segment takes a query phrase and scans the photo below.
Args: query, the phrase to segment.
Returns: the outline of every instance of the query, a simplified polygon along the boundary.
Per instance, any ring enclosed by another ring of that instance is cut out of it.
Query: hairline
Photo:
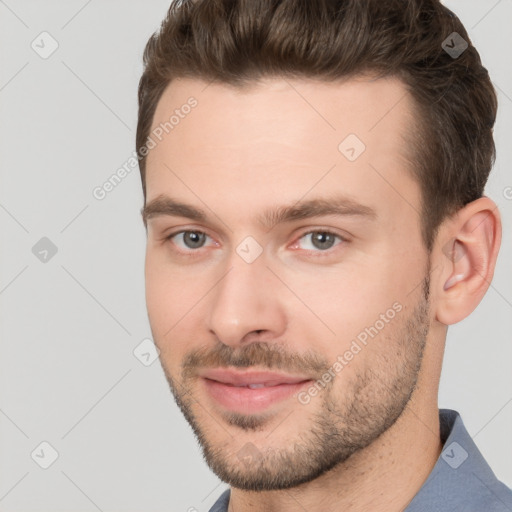
[[[294,79],[317,82],[330,83],[343,83],[365,77],[374,81],[381,79],[396,79],[402,84],[409,100],[410,109],[407,116],[407,123],[411,130],[402,130],[400,134],[404,147],[409,149],[402,151],[401,155],[407,163],[407,172],[419,187],[420,191],[420,198],[419,213],[421,217],[420,224],[424,246],[428,253],[432,251],[433,242],[438,231],[439,226],[432,230],[428,224],[427,206],[425,202],[425,193],[421,178],[422,173],[428,172],[425,157],[424,143],[431,135],[428,125],[428,109],[417,100],[406,79],[407,72],[401,69],[396,72],[382,72],[378,69],[364,68],[355,72],[333,77],[314,74],[291,72],[278,72],[274,73],[256,72],[251,75],[226,80],[219,78],[209,79],[207,75],[193,72],[179,73],[172,77],[162,86],[157,99],[154,103],[150,121],[144,134],[144,145],[148,139],[152,129],[156,112],[166,90],[177,80],[186,79],[218,84],[232,89],[236,91],[248,92],[256,87],[263,85],[266,80],[273,79]],[[139,158],[139,166],[143,180],[144,207],[146,203],[146,164],[149,153],[145,156]],[[460,206],[454,205],[450,214],[457,210]]]

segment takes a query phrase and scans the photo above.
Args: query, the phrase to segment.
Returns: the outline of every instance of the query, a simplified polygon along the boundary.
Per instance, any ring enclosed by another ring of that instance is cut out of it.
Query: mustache
[[[193,377],[199,368],[213,368],[230,366],[240,368],[248,368],[252,366],[284,370],[291,373],[305,373],[317,375],[322,375],[329,367],[327,360],[323,357],[311,351],[300,354],[288,352],[284,345],[273,345],[263,342],[255,342],[235,349],[223,344],[212,347],[203,347],[192,351],[185,356],[182,363],[183,378]]]

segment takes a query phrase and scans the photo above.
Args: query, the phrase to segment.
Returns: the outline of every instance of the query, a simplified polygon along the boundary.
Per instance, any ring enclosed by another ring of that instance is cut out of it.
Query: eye
[[[340,235],[327,231],[318,230],[306,233],[294,244],[294,248],[301,248],[307,250],[324,252],[344,241],[344,240]]]
[[[178,248],[187,251],[203,248],[205,241],[211,237],[200,231],[186,230],[171,234],[166,237],[167,240],[171,240]]]

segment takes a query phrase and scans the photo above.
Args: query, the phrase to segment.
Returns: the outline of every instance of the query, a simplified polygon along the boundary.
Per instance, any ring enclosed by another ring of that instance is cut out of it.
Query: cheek
[[[288,282],[293,282],[296,293],[303,300],[304,304],[296,299],[288,303],[288,314],[291,319],[295,335],[305,343],[305,347],[320,352],[331,363],[346,354],[351,369],[365,365],[365,360],[369,360],[374,349],[393,350],[390,346],[393,342],[390,337],[400,323],[401,312],[411,300],[411,296],[407,296],[411,288],[404,285],[412,281],[411,267],[405,268],[391,258],[384,258],[379,262],[362,261],[315,275],[315,279],[300,277],[297,272]],[[419,267],[415,265],[415,272],[421,280]],[[347,368],[346,374],[352,371]]]
[[[325,334],[347,340],[374,321],[400,298],[399,290],[395,285],[395,277],[390,273],[390,269],[377,268],[370,264],[366,265],[359,262],[323,272],[309,271],[310,276],[295,274],[286,281],[293,283],[293,289],[302,300],[303,304],[297,300],[290,302],[295,320],[299,323],[307,323],[323,329]],[[314,273],[314,280],[310,277]]]
[[[146,253],[145,272],[145,282],[146,304],[149,318],[153,333],[156,337],[160,338],[162,334],[161,332],[164,328],[163,323],[167,323],[167,330],[171,325],[172,318],[168,316],[173,310],[172,305],[175,300],[173,292],[172,284],[163,272],[164,268],[159,262],[152,252],[148,250]]]
[[[195,278],[194,274],[188,269],[170,264],[165,255],[165,251],[148,249],[146,253],[145,274],[146,303],[150,320],[160,329],[164,322],[169,329],[197,303],[204,294],[204,280]]]
[[[149,321],[155,341],[162,351],[164,342],[169,338],[180,318],[185,313],[182,310],[182,293],[180,292],[181,284],[177,282],[175,277],[166,270],[166,266],[159,261],[160,258],[148,251],[146,255],[145,274],[145,283],[146,303]]]
[[[157,251],[148,250],[146,254],[145,275],[146,289],[146,301],[148,316],[155,343],[158,347],[165,365],[178,364],[184,354],[191,349],[190,340],[204,340],[204,335],[198,335],[201,327],[198,316],[202,314],[203,300],[208,290],[208,284],[206,279],[199,279],[187,269],[174,267]]]

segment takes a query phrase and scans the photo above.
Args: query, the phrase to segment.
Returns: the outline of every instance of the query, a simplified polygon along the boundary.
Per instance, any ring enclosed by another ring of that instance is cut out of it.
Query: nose
[[[223,343],[234,348],[253,341],[269,341],[282,336],[286,329],[287,322],[284,305],[280,298],[283,292],[277,278],[267,267],[265,261],[262,256],[252,263],[245,262],[235,253],[228,271],[215,287],[210,297],[208,321],[209,330]]]

